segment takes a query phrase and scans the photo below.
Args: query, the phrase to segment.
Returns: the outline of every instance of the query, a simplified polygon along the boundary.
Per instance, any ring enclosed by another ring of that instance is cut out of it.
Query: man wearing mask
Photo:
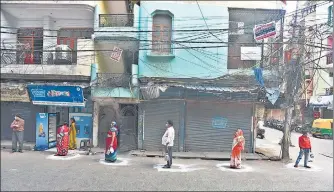
[[[166,152],[167,156],[168,154],[167,163],[163,168],[171,168],[172,162],[172,149],[174,142],[175,132],[173,126],[173,122],[170,120],[168,120],[166,124],[166,128],[167,128],[162,138],[162,145],[166,146],[165,147]]]
[[[307,131],[303,131],[303,135],[299,137],[299,143],[300,151],[297,159],[294,166],[295,167],[297,168],[299,163],[303,156],[304,156],[304,167],[307,168],[311,168],[311,167],[307,165],[309,156],[310,156],[311,150],[311,144],[309,136],[308,138],[308,133]]]
[[[14,119],[15,118],[10,127],[11,127],[13,131],[12,136],[12,153],[17,152],[17,142],[19,143],[19,147],[18,152],[23,152],[23,140],[24,126],[24,122],[25,122],[19,115],[15,115]]]

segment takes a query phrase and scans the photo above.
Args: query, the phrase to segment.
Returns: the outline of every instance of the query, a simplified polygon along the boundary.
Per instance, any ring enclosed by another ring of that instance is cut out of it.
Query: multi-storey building
[[[169,119],[173,120],[176,132],[174,150],[179,151],[229,151],[231,139],[235,130],[239,128],[243,130],[246,138],[246,151],[250,152],[254,150],[254,131],[255,116],[263,116],[263,106],[259,101],[259,87],[254,76],[253,67],[258,66],[263,68],[263,74],[266,88],[278,88],[278,81],[266,64],[274,65],[279,60],[271,55],[267,56],[268,62],[263,60],[264,55],[255,53],[251,59],[247,49],[254,53],[260,49],[263,44],[255,41],[253,29],[256,25],[279,21],[284,16],[284,12],[278,4],[267,9],[255,9],[254,4],[228,1],[218,3],[210,2],[197,5],[196,2],[147,2],[141,2],[139,10],[139,31],[148,31],[139,35],[140,46],[138,63],[141,99],[139,110],[138,133],[138,148],[146,150],[158,150],[161,146],[161,136],[164,131],[165,122]],[[244,7],[249,4],[253,7]],[[267,46],[262,48],[267,50]]]
[[[92,103],[90,99],[90,88],[91,64],[95,62],[94,49],[93,40],[91,38],[94,28],[94,7],[92,2],[74,1],[1,1],[1,115],[1,139],[11,139],[11,130],[9,127],[15,114],[18,113],[25,119],[25,133],[24,140],[28,142],[35,142],[36,136],[36,113],[57,113],[56,124],[61,124],[65,121],[69,121],[70,114],[76,112],[92,114]]]
[[[306,48],[305,60],[315,61],[310,63],[306,66],[305,83],[305,95],[308,106],[310,110],[316,113],[320,112],[320,117],[318,114],[317,117],[324,118],[332,118],[333,113],[332,109],[333,101],[333,72],[331,69],[333,68],[332,53],[332,46],[333,38],[332,36],[333,28],[331,20],[331,12],[332,2],[313,2],[309,1],[304,4],[303,9],[305,13],[304,15],[305,23],[307,23],[305,31],[306,35],[314,33],[313,37],[311,37],[307,43]]]
[[[94,146],[105,147],[105,138],[109,129],[111,122],[116,121],[120,129],[120,146],[119,150],[124,151],[132,150],[137,148],[137,117],[138,91],[137,83],[138,65],[138,51],[139,47],[138,34],[138,26],[140,22],[138,19],[138,5],[133,1],[97,1],[94,17],[94,32],[93,36],[94,42],[96,62],[92,68],[92,72],[91,93],[94,104],[93,133],[93,142]]]

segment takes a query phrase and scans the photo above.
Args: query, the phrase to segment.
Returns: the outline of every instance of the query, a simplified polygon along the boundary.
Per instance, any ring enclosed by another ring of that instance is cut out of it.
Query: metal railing
[[[99,14],[99,27],[133,27],[134,23],[134,15],[132,14]]]
[[[123,73],[97,73],[97,77],[95,86],[100,87],[109,87],[113,88],[120,87],[128,87],[130,86],[131,78],[131,74]]]

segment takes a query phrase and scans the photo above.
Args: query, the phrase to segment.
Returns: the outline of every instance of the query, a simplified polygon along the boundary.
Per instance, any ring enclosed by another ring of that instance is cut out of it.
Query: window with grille
[[[63,28],[58,31],[57,40],[57,45],[68,45],[70,49],[71,47],[72,53],[72,63],[77,63],[77,39],[90,39],[94,31],[90,28]]]
[[[159,14],[153,16],[152,37],[152,53],[156,54],[165,55],[171,54],[172,50],[171,51],[172,22],[172,17],[166,14]]]
[[[17,47],[17,60],[18,64],[40,64],[42,63],[43,43],[43,28],[20,28],[18,31],[17,40],[18,38]]]

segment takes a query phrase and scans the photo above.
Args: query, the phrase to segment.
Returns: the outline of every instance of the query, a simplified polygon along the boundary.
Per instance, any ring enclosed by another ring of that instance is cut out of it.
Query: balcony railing
[[[130,86],[131,78],[131,74],[121,73],[97,73],[97,77],[95,86],[100,87],[108,87],[112,88],[121,87],[128,87]]]
[[[132,14],[100,14],[99,17],[99,27],[133,27],[134,23],[134,15]]]

